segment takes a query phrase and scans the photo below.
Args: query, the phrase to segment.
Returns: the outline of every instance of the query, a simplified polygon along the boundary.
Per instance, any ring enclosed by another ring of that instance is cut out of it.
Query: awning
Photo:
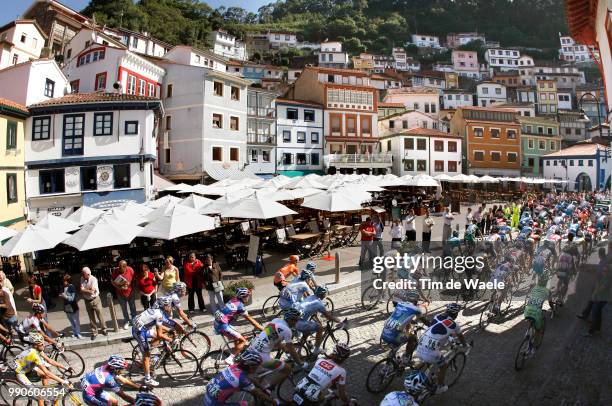
[[[303,171],[295,170],[290,170],[286,171],[278,171],[278,175],[283,175],[289,177],[293,177],[304,176],[310,174],[324,175],[324,172],[319,170],[301,170]]]
[[[212,178],[218,181],[228,178],[233,179],[241,179],[250,178],[259,179],[249,166],[244,166],[243,170],[235,169],[228,168],[228,169],[205,165],[205,172]]]

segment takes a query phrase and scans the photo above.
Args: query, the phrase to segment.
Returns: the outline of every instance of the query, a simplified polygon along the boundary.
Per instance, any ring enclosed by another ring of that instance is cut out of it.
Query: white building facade
[[[572,37],[568,36],[560,36],[559,41],[560,39],[559,59],[564,60],[570,62],[590,62],[594,60],[592,56],[596,49],[586,46],[588,45],[577,44]]]
[[[406,108],[422,112],[429,115],[433,118],[437,118],[440,108],[440,103],[439,90],[431,87],[415,87],[411,88],[389,89],[384,99],[384,102],[389,103],[402,103]]]
[[[247,90],[247,162],[249,166],[249,170],[256,174],[261,174],[270,175],[275,173],[276,167],[275,161],[276,153],[276,112],[275,101],[277,94],[264,89],[251,86]]]
[[[606,147],[600,144],[589,142],[579,143],[562,150],[542,157],[544,177],[558,179],[567,181],[567,189],[571,191],[593,191],[605,188],[610,189],[610,171],[609,158],[606,158]]]
[[[221,72],[226,72],[228,63],[227,59],[213,53],[188,46],[181,46],[174,46],[165,56],[167,60],[181,64],[209,68]]]
[[[10,66],[40,58],[42,50],[45,44],[46,36],[38,25],[34,20],[15,20],[0,28],[0,70]]]
[[[490,82],[483,82],[476,85],[477,92],[477,96],[478,106],[483,107],[487,107],[495,103],[502,103],[507,101],[506,86],[502,84],[498,83]]]
[[[485,56],[485,60],[487,61],[490,70],[499,70],[504,71],[516,69],[519,67],[519,60],[521,56],[520,51],[516,50],[495,48],[497,49],[487,49]]]
[[[247,59],[246,47],[244,43],[236,39],[236,37],[223,30],[217,30],[211,32],[209,36],[212,44],[212,51],[216,54],[228,58],[240,60],[242,61]]]
[[[3,97],[11,100],[23,105],[27,106],[31,104],[42,102],[49,99],[61,97],[71,92],[68,80],[54,60],[48,59],[39,59],[27,63],[23,63],[0,70],[0,92]]]
[[[297,38],[295,33],[285,32],[269,32],[266,34],[271,49],[281,49],[296,48],[297,44]]]
[[[154,197],[153,180],[157,141],[157,125],[163,114],[162,103],[154,98],[104,93],[70,94],[30,106],[31,115],[26,122],[25,152],[27,205],[30,219],[37,220],[48,214],[65,215],[83,205],[100,208],[114,207],[127,201],[144,202]]]
[[[348,66],[349,58],[348,54],[345,52],[343,52],[342,43],[337,41],[332,41],[330,42],[325,42],[321,43],[319,54],[318,58],[319,58],[318,64],[320,67],[337,68],[345,68]]]
[[[411,37],[411,42],[418,47],[440,48],[440,44],[439,37],[431,35],[413,34]]]
[[[443,109],[451,109],[453,110],[462,107],[466,107],[473,106],[473,94],[468,91],[460,89],[448,89],[443,91],[442,101],[443,105]]]

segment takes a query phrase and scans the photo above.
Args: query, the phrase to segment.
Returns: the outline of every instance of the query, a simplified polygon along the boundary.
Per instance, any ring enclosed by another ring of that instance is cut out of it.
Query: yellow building
[[[25,122],[28,112],[26,107],[6,99],[0,98],[0,225],[16,229],[24,228],[26,224],[25,209],[24,151],[24,134]]]

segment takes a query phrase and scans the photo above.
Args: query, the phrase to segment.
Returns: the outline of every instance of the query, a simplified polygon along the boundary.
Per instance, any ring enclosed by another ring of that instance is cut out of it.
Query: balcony
[[[247,107],[247,112],[248,116],[266,119],[273,120],[275,119],[276,115],[276,111],[274,108],[260,107]]]
[[[339,168],[388,168],[392,166],[392,154],[329,154],[324,157],[324,160],[327,167],[333,166]]]
[[[247,144],[254,145],[256,144],[261,145],[269,145],[271,146],[276,145],[276,136],[272,134],[266,134],[250,132],[247,132]]]

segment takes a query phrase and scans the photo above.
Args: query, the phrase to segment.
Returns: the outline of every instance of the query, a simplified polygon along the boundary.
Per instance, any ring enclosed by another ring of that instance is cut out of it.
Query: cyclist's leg
[[[304,339],[312,333],[316,333],[315,340],[315,349],[319,349],[322,342],[323,336],[323,329],[321,324],[316,321],[312,320],[308,320],[300,319],[296,325],[296,330],[300,331],[304,335]]]
[[[243,350],[247,343],[247,340],[237,331],[229,324],[220,324],[216,330],[224,336],[234,343],[234,350],[233,355],[236,356]]]
[[[110,393],[104,391],[97,395],[88,394],[83,390],[82,396],[84,401],[86,405],[93,406],[108,406],[110,405],[115,406],[119,404],[118,400],[113,397]]]

